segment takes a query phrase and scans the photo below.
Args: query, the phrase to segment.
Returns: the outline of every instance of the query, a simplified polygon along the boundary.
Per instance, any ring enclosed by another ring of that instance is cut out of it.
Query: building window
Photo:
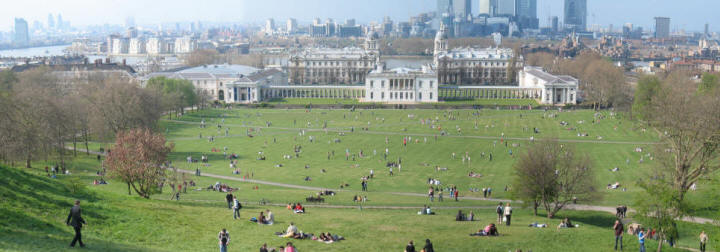
[[[570,102],[574,101],[573,97],[574,99],[574,95],[572,94],[570,94]]]
[[[432,88],[433,88],[433,81],[430,81],[430,83],[429,87]],[[431,99],[432,99],[432,98],[431,97]]]
[[[370,92],[370,99],[374,99],[374,93],[372,92]]]
[[[421,88],[422,88],[423,82],[421,79],[418,83],[418,87]]]
[[[370,87],[373,88],[374,88],[374,81],[371,80],[370,83]]]
[[[384,99],[384,92],[381,92],[381,99]]]
[[[381,88],[384,88],[384,84],[385,82],[383,79],[381,82]]]
[[[431,99],[433,99],[433,94],[431,91],[429,94],[429,99],[433,100]]]
[[[422,93],[418,93],[418,100],[422,100]]]

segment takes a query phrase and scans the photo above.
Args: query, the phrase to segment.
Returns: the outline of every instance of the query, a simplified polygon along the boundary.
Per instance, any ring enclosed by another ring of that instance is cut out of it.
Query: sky
[[[47,26],[47,17],[50,12],[55,17],[59,13],[74,26],[113,24],[123,24],[128,17],[133,17],[138,25],[195,21],[214,22],[261,23],[269,17],[275,18],[277,24],[283,24],[288,17],[293,17],[302,23],[310,23],[315,16],[323,19],[332,18],[339,23],[348,18],[354,18],[361,23],[381,21],[384,16],[389,16],[395,21],[407,21],[409,17],[423,12],[434,11],[437,5],[437,0],[11,0],[3,3],[0,9],[0,31],[11,31],[15,16],[25,18],[31,25],[36,19]],[[653,16],[671,16],[671,30],[702,31],[705,23],[710,23],[711,31],[720,31],[720,16],[715,13],[720,7],[719,0],[588,0],[588,24],[612,25],[617,28],[626,23],[631,23],[649,30],[653,29]],[[547,25],[549,16],[559,16],[562,22],[563,0],[538,0],[538,17],[542,26]],[[473,13],[477,13],[478,0],[473,0]]]

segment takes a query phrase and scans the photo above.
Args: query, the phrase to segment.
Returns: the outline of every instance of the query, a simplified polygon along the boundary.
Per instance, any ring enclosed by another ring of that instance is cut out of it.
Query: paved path
[[[320,191],[328,188],[306,186],[289,184],[251,179],[244,179],[236,177],[212,174],[208,173],[201,173],[201,176],[210,177],[219,179],[275,186],[280,187],[314,191]],[[585,205],[569,204],[564,209],[586,211],[597,211],[615,214],[616,210],[615,207],[590,205]],[[683,218],[682,221],[703,224],[717,224],[713,219],[689,216]],[[463,197],[458,198],[464,200],[486,201],[499,202],[504,202],[523,203],[520,201],[515,201],[506,199],[471,197]],[[378,192],[396,195],[416,197],[427,197],[427,195],[420,193],[398,192]],[[421,206],[416,207],[400,206],[365,206],[362,208],[393,209],[407,209],[405,208],[417,209]],[[179,172],[190,174],[195,174],[195,171],[186,170],[182,169],[178,169]],[[345,192],[359,192],[354,190],[338,189],[340,190],[333,189],[334,191]],[[90,151],[90,153],[97,155],[106,155],[100,152]],[[463,208],[476,208],[474,207],[448,207],[448,209]],[[337,206],[337,208],[352,208],[352,206]],[[84,149],[78,149],[78,151],[87,151]],[[629,209],[630,213],[635,210]],[[330,205],[321,205],[325,207]],[[439,207],[434,207],[437,208],[444,209]],[[70,146],[68,149],[72,149]]]
[[[327,132],[368,134],[377,135],[395,135],[410,136],[433,137],[437,134],[410,133],[402,132],[370,131],[365,131],[357,130],[353,132],[338,128],[330,128],[326,129],[314,128],[299,128],[267,126],[253,126],[233,124],[222,124],[225,126],[230,126],[242,128],[251,128],[272,129],[289,130],[298,131],[303,130],[309,132]],[[559,142],[578,143],[614,144],[639,145],[651,145],[662,144],[658,142],[644,142],[622,141],[587,140],[567,139],[558,139]],[[525,141],[531,141],[530,138],[508,137],[486,136],[464,135],[446,135],[442,138],[463,138],[474,139],[495,140],[506,139],[504,140]],[[175,120],[164,120],[166,121],[183,124],[201,125],[201,123]],[[179,138],[171,138],[168,140],[196,140],[199,138],[191,137],[183,137]],[[244,136],[246,135],[233,135],[228,137]],[[224,138],[221,136],[216,136],[216,138]],[[538,138],[534,140],[542,140]]]

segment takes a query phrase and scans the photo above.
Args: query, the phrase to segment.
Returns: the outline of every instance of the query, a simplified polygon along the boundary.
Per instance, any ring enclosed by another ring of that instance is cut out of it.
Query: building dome
[[[367,40],[375,40],[379,39],[379,35],[373,30],[372,30],[368,32],[367,36]]]
[[[448,38],[448,36],[445,28],[443,25],[438,31],[436,35],[435,40],[447,40]]]

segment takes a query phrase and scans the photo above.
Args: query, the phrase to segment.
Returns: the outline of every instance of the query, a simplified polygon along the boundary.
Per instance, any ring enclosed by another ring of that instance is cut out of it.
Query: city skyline
[[[323,19],[332,18],[340,22],[353,17],[360,23],[381,22],[384,16],[389,16],[395,21],[404,21],[418,14],[437,10],[437,0],[398,0],[394,1],[370,0],[364,1],[332,0],[311,0],[300,3],[289,0],[267,0],[262,2],[247,0],[234,1],[224,0],[213,1],[209,4],[199,5],[195,2],[187,0],[168,1],[164,0],[145,2],[137,0],[115,1],[73,0],[60,2],[41,0],[29,0],[5,5],[0,11],[0,16],[6,17],[0,23],[0,31],[8,32],[12,30],[14,18],[24,18],[29,23],[40,22],[47,28],[47,14],[62,14],[66,21],[73,25],[82,27],[95,25],[114,24],[121,25],[125,23],[127,17],[133,17],[139,26],[155,24],[180,22],[243,23],[263,24],[265,19],[285,20],[290,17],[297,19],[301,23],[310,23],[315,16]],[[599,24],[605,27],[611,24],[617,29],[625,23],[631,23],[649,30],[654,29],[654,17],[663,16],[672,18],[670,30],[703,31],[706,23],[710,23],[710,30],[714,31],[713,23],[718,20],[711,11],[720,7],[720,2],[709,2],[701,0],[690,0],[681,2],[665,0],[630,1],[612,0],[600,1],[588,0],[587,26]],[[563,8],[563,0],[538,0],[538,18],[542,27],[550,26],[549,17],[560,16],[560,22],[564,21]],[[472,15],[479,14],[479,0],[472,0]],[[163,15],[157,15],[157,10],[169,8],[166,6],[187,6],[185,7],[172,7],[170,11],[163,11]],[[654,6],[654,11],[645,11],[646,6]],[[111,11],[116,15],[105,15]]]

